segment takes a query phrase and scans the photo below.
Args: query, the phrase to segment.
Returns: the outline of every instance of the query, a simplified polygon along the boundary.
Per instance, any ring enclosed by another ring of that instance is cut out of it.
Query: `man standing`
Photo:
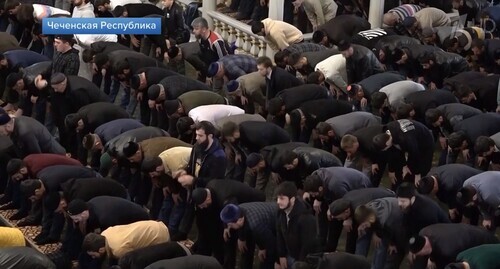
[[[80,62],[78,54],[78,50],[73,48],[73,35],[57,35],[54,40],[54,46],[56,50],[53,61],[52,69],[52,73],[62,73],[66,75],[78,75],[80,67]]]
[[[229,54],[229,47],[220,34],[210,30],[209,29],[207,19],[200,17],[195,19],[194,19],[191,25],[193,28],[193,33],[198,41],[200,48],[200,54],[198,55],[203,63],[199,70],[199,80],[205,81],[209,65],[214,62]]]
[[[348,83],[350,84],[359,82],[365,79],[374,74],[385,72],[381,64],[373,52],[367,48],[359,45],[353,44],[343,39],[338,45],[339,50],[346,59],[346,68],[348,79]]]
[[[279,208],[277,220],[277,249],[279,261],[274,267],[284,269],[291,268],[296,261],[305,261],[307,254],[316,253],[319,249],[319,244],[317,240],[317,232],[315,219],[308,208],[305,202],[297,197],[297,188],[293,182],[283,182],[276,188],[277,202]]]
[[[210,122],[202,121],[196,125],[196,143],[192,151],[187,168],[178,172],[177,176],[177,181],[184,187],[190,189],[197,187],[205,187],[211,180],[224,178],[227,164],[227,161],[224,150],[220,144],[219,140],[214,137],[216,130],[214,126]],[[191,228],[194,215],[194,204],[186,208],[183,220],[179,228],[180,238],[186,238]],[[191,196],[191,191],[188,191],[188,196]]]

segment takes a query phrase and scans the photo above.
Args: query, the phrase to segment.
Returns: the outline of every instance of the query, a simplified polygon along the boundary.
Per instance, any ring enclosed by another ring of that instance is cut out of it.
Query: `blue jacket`
[[[52,61],[49,58],[33,51],[27,50],[13,50],[5,52],[4,55],[7,60],[9,64],[9,70],[17,70],[20,68],[24,68],[32,65],[36,63],[47,61]]]

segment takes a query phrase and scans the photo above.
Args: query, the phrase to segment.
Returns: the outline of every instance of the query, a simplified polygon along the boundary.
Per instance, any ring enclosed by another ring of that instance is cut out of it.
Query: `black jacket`
[[[214,258],[210,256],[198,255],[190,255],[192,256],[174,258],[172,259],[162,260],[154,263],[143,269],[168,269],[172,268],[179,269],[223,269],[219,262]]]
[[[382,88],[386,86],[395,82],[401,81],[407,79],[400,74],[396,72],[384,72],[382,73],[375,74],[364,79],[357,84],[361,85],[364,93],[364,97],[371,101],[370,97],[373,93],[377,92]]]
[[[466,224],[437,224],[426,227],[419,232],[419,235],[428,237],[431,243],[432,248],[432,252],[430,255],[430,260],[436,263],[436,268],[443,268],[450,263],[455,262],[456,256],[463,251],[479,245],[488,244],[496,244],[498,241],[494,234],[483,228]],[[425,260],[422,264],[418,260],[424,260],[420,257],[417,257],[416,269],[425,269],[427,264]]]
[[[323,258],[318,267],[318,269],[343,268],[344,269],[371,269],[371,264],[366,258],[361,256],[343,252],[336,252],[332,253],[324,254]]]
[[[289,170],[285,169],[283,163],[279,163],[278,173],[283,180],[292,181],[296,184],[298,188],[302,188],[303,181],[313,172],[320,168],[333,167],[338,167],[342,166],[342,163],[336,156],[329,152],[324,150],[315,148],[308,146],[293,148],[293,152],[297,154],[298,158],[298,166],[294,169]]]
[[[110,196],[114,197],[127,198],[127,192],[125,188],[119,183],[115,180],[104,178],[73,178],[59,185],[63,192],[64,197],[67,203],[71,202],[71,201],[76,199],[80,199],[84,201],[88,201],[95,197],[102,196]]]
[[[353,44],[352,46],[354,51],[353,55],[346,59],[346,68],[348,79],[348,83],[355,83],[367,78],[375,74],[384,72],[381,64],[378,59],[373,52],[369,49],[365,47],[359,45]]]
[[[360,189],[372,187],[372,184],[370,180],[366,175],[359,171],[351,168],[339,167],[329,167],[325,168],[322,168],[315,171],[311,174],[317,175],[323,182],[323,196],[316,200],[322,200],[328,203],[332,202],[343,197],[348,192],[356,189]]]
[[[285,112],[289,112],[294,109],[298,108],[301,104],[307,101],[322,99],[327,99],[329,92],[324,86],[312,84],[306,84],[286,89],[277,94],[276,97],[279,98],[283,101],[285,108]]]
[[[146,126],[148,127],[143,127],[127,131],[107,142],[103,150],[113,157],[121,157],[121,152],[117,151],[122,148],[124,144],[131,141],[140,142],[151,138],[163,136],[168,136],[168,133],[161,129],[156,127]]]
[[[182,34],[185,28],[184,25],[183,8],[176,2],[175,1],[170,9],[165,8],[164,11],[163,9],[164,13],[166,27],[165,31],[168,38],[171,38],[175,40]]]
[[[433,200],[427,196],[416,194],[414,203],[413,203],[405,214],[405,221],[408,231],[410,235],[415,235],[422,229],[430,225],[441,223],[449,223],[450,221],[447,213]]]
[[[406,164],[412,173],[413,174],[426,174],[431,167],[434,144],[433,136],[430,130],[423,124],[415,121],[407,120],[399,120],[389,123],[386,127],[391,133],[393,141],[393,147],[397,145],[401,151],[408,154]]]
[[[275,124],[269,122],[251,121],[247,121],[239,124],[240,138],[240,145],[250,153],[253,152],[257,152],[266,146],[290,142],[290,136],[286,131]]]
[[[146,67],[160,67],[167,68],[164,64],[150,57],[138,52],[125,50],[119,50],[108,53],[108,57],[110,62],[113,74],[115,74],[120,70],[117,70],[118,66],[118,63],[125,61],[128,63],[131,69],[131,73],[134,74],[140,69]]]
[[[471,147],[479,136],[490,136],[500,132],[500,115],[496,113],[482,113],[464,120],[458,123],[454,127],[454,131],[464,131],[466,134],[470,142],[469,144]]]
[[[0,267],[3,269],[56,269],[55,264],[50,260],[48,256],[33,248],[29,247],[11,247],[7,248],[2,248],[2,251],[0,251]]]
[[[291,74],[287,71],[281,68],[277,67],[273,67],[270,79],[266,78],[266,86],[267,88],[266,92],[266,96],[268,100],[274,98],[277,94],[286,89],[301,85],[304,83],[295,76]]]
[[[111,104],[108,102],[96,102],[85,106],[79,109],[76,116],[83,121],[85,130],[88,132],[94,132],[96,128],[104,124],[112,121],[118,119],[123,119],[130,118],[130,115],[122,108],[118,106]]]
[[[439,200],[447,205],[449,209],[457,208],[457,202],[456,195],[459,189],[463,187],[463,183],[469,178],[483,172],[483,171],[476,169],[464,164],[447,164],[432,168],[428,174],[428,175],[437,177],[438,186],[438,190],[436,195]]]
[[[374,163],[382,156],[375,147],[373,143],[373,139],[375,136],[384,132],[384,125],[375,125],[373,126],[369,126],[358,130],[352,133],[351,134],[357,138],[359,145],[358,151],[364,155],[368,158]]]
[[[401,47],[405,52],[408,56],[408,58],[404,64],[395,66],[396,70],[397,70],[405,76],[411,78],[415,78],[423,76],[423,69],[420,63],[419,59],[425,55],[442,49],[440,49],[434,46],[424,45],[409,45]]]
[[[214,179],[207,183],[206,187],[210,190],[212,197],[212,205],[220,211],[225,205],[230,204],[236,204],[254,202],[261,202],[265,201],[265,194],[259,190],[251,187],[244,183],[234,180]]]
[[[469,86],[472,89],[476,96],[477,100],[473,100],[469,105],[477,108],[484,111],[491,112],[496,112],[497,103],[496,99],[498,88],[498,84],[500,77],[500,75],[495,74],[493,75],[488,75],[488,76],[469,81],[467,81],[465,85]]]
[[[62,190],[60,185],[66,182],[73,178],[92,178],[99,177],[98,173],[90,168],[81,166],[67,165],[54,165],[49,167],[45,168],[38,173],[37,176],[43,183],[47,194],[56,192]]]
[[[49,132],[45,126],[33,118],[22,116],[14,119],[14,128],[13,132],[10,136],[11,139],[18,157],[23,158],[30,154],[41,153],[47,153],[60,154],[64,155],[66,151]]]
[[[277,249],[278,257],[292,257],[297,261],[304,261],[307,255],[318,251],[319,243],[317,240],[317,236],[316,221],[310,210],[302,200],[296,197],[295,202],[289,214],[287,215],[284,210],[279,210],[277,220]]]
[[[430,90],[414,92],[409,94],[405,97],[405,102],[412,105],[415,111],[415,115],[414,119],[420,122],[425,124],[425,112],[429,109],[436,108],[441,105],[458,102],[457,98],[450,92],[445,90],[441,90]]]
[[[308,145],[304,143],[298,142],[291,142],[287,143],[272,145],[264,147],[260,152],[266,161],[266,167],[275,172],[281,171],[280,157],[285,151],[289,150],[293,150],[299,147],[307,147]]]
[[[195,178],[194,186],[198,187],[205,187],[209,181],[215,179],[219,179],[224,178],[227,162],[226,156],[224,150],[217,139],[214,139],[212,144],[209,149],[205,151],[199,146],[195,146],[192,151],[186,171]],[[198,173],[195,173],[197,164],[200,166]]]
[[[161,84],[164,87],[166,95],[166,100],[174,100],[183,94],[187,92],[201,90],[205,90],[210,91],[209,87],[206,84],[183,75],[177,75],[173,76],[166,77],[157,84]]]
[[[469,67],[466,59],[459,55],[454,53],[446,52],[438,50],[433,52],[435,57],[435,61],[430,68],[423,71],[424,77],[426,82],[430,83],[431,82],[435,83],[437,88],[439,89],[443,87],[444,78],[451,77],[462,72],[469,71]]]
[[[364,205],[373,200],[381,198],[391,197],[395,197],[395,193],[389,189],[381,188],[363,188],[359,189],[352,190],[346,193],[341,199],[350,202],[351,216],[354,220],[354,212],[358,206]]]
[[[354,15],[339,15],[322,25],[318,27],[318,30],[324,31],[332,44],[337,45],[339,41],[344,40],[349,40],[356,34],[360,32],[365,30],[369,30],[371,27],[370,23],[365,19]]]
[[[250,203],[245,203],[238,205],[242,210],[245,221],[243,226],[239,233],[239,239],[243,241],[248,241],[249,236],[261,250],[265,250],[274,251],[276,244],[276,219],[278,211],[278,205],[274,202],[252,202]]]
[[[89,208],[90,217],[87,221],[87,230],[91,230],[100,228],[103,231],[110,227],[118,225],[123,225],[145,220],[150,220],[150,217],[143,207],[126,199],[118,197],[106,196],[100,196],[93,198],[86,203]]]
[[[92,43],[90,47],[92,51],[96,54],[101,53],[108,54],[111,52],[119,50],[128,50],[132,51],[132,49],[128,47],[116,42],[98,41],[99,42]]]
[[[146,247],[131,251],[127,253],[119,259],[118,264],[121,269],[143,269],[149,265],[159,261],[172,259],[189,255],[184,248],[180,246],[180,243],[173,241],[168,242]]]

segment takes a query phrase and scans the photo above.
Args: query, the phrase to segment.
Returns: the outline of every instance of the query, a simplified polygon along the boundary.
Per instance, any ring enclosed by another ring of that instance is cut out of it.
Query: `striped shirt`
[[[229,46],[224,40],[221,35],[211,30],[209,37],[206,39],[199,39],[200,51],[201,58],[207,65],[207,66],[214,62],[218,61],[221,58],[229,54]]]
[[[400,6],[392,9],[387,12],[390,13],[395,13],[398,17],[398,21],[403,21],[405,18],[414,16],[416,12],[420,11],[422,8],[422,7],[418,5],[408,4],[404,4]]]
[[[241,76],[257,71],[257,64],[256,59],[252,56],[241,54],[236,55],[228,55],[223,57],[218,61],[223,64],[224,68],[225,76],[230,80],[234,80]]]

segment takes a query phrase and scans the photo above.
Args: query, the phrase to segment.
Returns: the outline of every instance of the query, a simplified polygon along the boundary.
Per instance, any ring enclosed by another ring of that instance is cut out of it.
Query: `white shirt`
[[[33,14],[35,21],[40,22],[41,22],[43,18],[46,18],[53,15],[69,15],[71,14],[67,11],[49,6],[45,5],[37,4],[33,4],[33,10],[34,8]]]
[[[386,94],[388,98],[389,105],[395,109],[404,102],[404,98],[408,95],[414,92],[420,91],[424,91],[425,87],[421,84],[407,80],[399,81],[388,85],[380,89],[380,91]]]
[[[75,38],[80,46],[84,48],[90,48],[91,44],[97,42],[101,41],[112,42],[117,42],[117,35],[113,34],[106,35],[102,34],[74,34]],[[74,7],[72,17],[75,18],[95,18],[94,7],[90,2],[80,7]]]
[[[193,109],[188,113],[188,116],[193,119],[194,122],[208,121],[215,125],[215,122],[220,119],[228,116],[244,114],[244,110],[240,108],[235,106],[227,105],[216,104],[214,105],[210,105],[200,106]]]
[[[318,63],[315,67],[315,71],[321,71],[325,77],[328,83],[333,83],[342,90],[346,93],[347,83],[346,60],[341,54],[337,54],[329,57],[326,59]]]

